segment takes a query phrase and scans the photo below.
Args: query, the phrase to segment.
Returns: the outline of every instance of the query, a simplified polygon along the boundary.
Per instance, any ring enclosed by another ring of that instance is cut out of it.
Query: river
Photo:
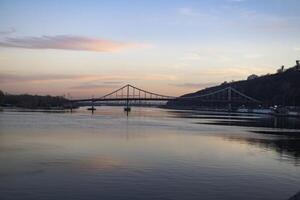
[[[276,118],[264,115],[245,114],[207,113],[202,112],[170,110],[155,108],[132,108],[128,118],[121,107],[104,107],[99,107],[93,115],[84,108],[72,113],[64,112],[2,111],[0,117],[0,199],[6,200],[27,199],[58,199],[137,200],[143,199],[148,200],[162,199],[169,200],[197,200],[201,199],[208,200],[222,199],[235,200],[247,199],[252,200],[285,200],[300,190],[300,120],[295,118]]]

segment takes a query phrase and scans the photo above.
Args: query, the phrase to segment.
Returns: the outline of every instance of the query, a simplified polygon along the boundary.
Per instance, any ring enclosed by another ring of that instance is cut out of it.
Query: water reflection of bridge
[[[227,105],[230,110],[232,104],[258,104],[262,102],[254,98],[240,92],[234,88],[230,86],[224,88],[209,92],[202,93],[197,95],[193,95],[177,97],[165,95],[160,94],[141,89],[128,84],[120,88],[99,98],[90,98],[82,99],[70,100],[71,103],[81,103],[88,102],[93,106],[97,103],[107,103],[105,104],[114,103],[120,105],[126,106],[129,111],[130,105],[138,105],[144,104],[149,105],[158,104],[164,102],[170,102],[174,103],[181,102],[190,102],[211,103]]]

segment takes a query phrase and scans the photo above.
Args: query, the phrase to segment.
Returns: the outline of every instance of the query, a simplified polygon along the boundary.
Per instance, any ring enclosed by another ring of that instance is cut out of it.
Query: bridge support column
[[[127,94],[126,103],[126,107],[124,109],[125,113],[126,111],[127,117],[128,115],[131,110],[131,108],[129,106],[129,85],[127,85]]]
[[[228,110],[229,112],[232,111],[232,104],[230,102],[228,105]]]
[[[94,114],[94,109],[95,111],[94,105],[94,101],[92,101],[92,114]]]
[[[232,106],[231,102],[232,98],[232,89],[230,86],[228,89],[228,103],[229,101],[228,106],[228,111],[230,112],[232,110]]]

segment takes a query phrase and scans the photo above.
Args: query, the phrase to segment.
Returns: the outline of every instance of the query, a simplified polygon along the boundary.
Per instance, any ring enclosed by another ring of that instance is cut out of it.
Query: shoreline
[[[294,111],[289,111],[286,113],[277,113],[273,110],[269,109],[241,109],[233,110],[229,111],[228,109],[213,109],[209,108],[189,107],[180,107],[174,106],[176,107],[168,106],[153,106],[151,107],[155,107],[163,109],[172,110],[185,111],[183,110],[189,111],[210,112],[226,114],[250,114],[263,115],[267,115],[277,117],[300,118],[300,112]],[[0,112],[6,111],[25,112],[70,112],[70,108],[57,107],[45,108],[34,108],[12,107],[0,107]],[[144,106],[130,106],[133,107],[146,107]],[[74,111],[78,108],[73,108]],[[118,107],[122,107],[124,106],[120,106]]]
[[[235,113],[244,114],[254,114],[267,115],[277,117],[289,117],[300,118],[300,112],[294,111],[289,111],[286,113],[278,113],[273,110],[269,109],[241,109],[233,110],[229,111],[228,109],[215,109],[194,107],[180,107],[164,106],[160,108],[179,110],[188,110],[201,111],[206,112],[204,111],[211,112]]]

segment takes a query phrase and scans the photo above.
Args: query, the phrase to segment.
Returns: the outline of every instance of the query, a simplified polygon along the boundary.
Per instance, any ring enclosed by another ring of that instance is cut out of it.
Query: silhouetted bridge
[[[118,101],[166,101],[171,100],[177,98],[177,97],[162,95],[144,90],[128,84],[110,93],[98,98],[90,98],[84,99],[70,100],[73,102],[99,102]]]
[[[228,104],[230,107],[232,103],[247,104],[251,103],[254,104],[260,104],[261,102],[254,98],[240,92],[234,88],[230,86],[217,90],[209,92],[206,92],[202,94],[186,96],[177,97],[159,94],[138,88],[129,84],[128,84],[116,90],[101,97],[97,98],[91,98],[70,100],[71,103],[86,102],[91,102],[93,106],[93,104],[97,102],[122,102],[129,108],[129,102],[133,102],[137,103],[141,102],[156,101],[164,102],[171,101],[173,102],[178,101],[190,101],[188,100],[203,102],[211,102]]]

